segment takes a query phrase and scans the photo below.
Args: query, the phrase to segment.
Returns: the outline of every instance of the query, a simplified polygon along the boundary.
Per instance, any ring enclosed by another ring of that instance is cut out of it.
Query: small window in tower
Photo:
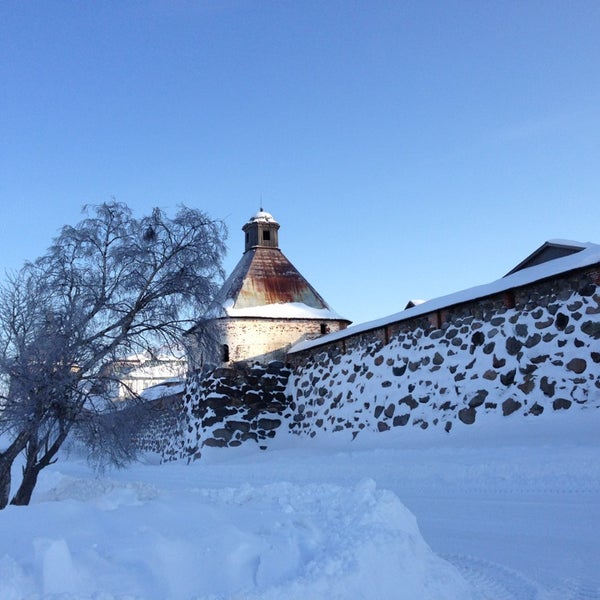
[[[226,344],[225,343],[222,347],[222,358],[223,362],[229,362],[230,358],[229,353],[229,346]]]
[[[263,241],[270,241],[270,232],[269,230],[265,230],[264,232],[263,230]]]
[[[329,333],[330,330],[326,323],[321,323],[320,326],[320,331],[322,335]]]

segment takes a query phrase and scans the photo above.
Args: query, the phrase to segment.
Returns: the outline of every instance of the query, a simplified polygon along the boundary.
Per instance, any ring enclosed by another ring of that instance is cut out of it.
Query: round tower
[[[301,274],[279,248],[278,237],[279,223],[262,208],[241,227],[245,234],[245,250],[240,260],[222,287],[215,301],[215,307],[210,316],[218,331],[217,337],[221,347],[220,362],[233,363],[241,361],[266,362],[273,360],[285,360],[285,354],[294,343],[344,329],[350,322],[337,314]]]

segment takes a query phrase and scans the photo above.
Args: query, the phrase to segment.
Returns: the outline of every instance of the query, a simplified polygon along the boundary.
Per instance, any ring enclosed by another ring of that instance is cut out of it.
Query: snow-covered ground
[[[305,441],[280,434],[264,453],[252,446],[206,452],[196,464],[140,464],[96,478],[84,463],[71,457],[44,471],[30,507],[10,507],[0,513],[0,599],[93,598],[98,600],[145,598],[329,599],[600,600],[600,409],[585,409],[531,417],[509,417],[454,429],[451,435],[439,430],[404,429],[359,437],[353,443],[334,436]]]

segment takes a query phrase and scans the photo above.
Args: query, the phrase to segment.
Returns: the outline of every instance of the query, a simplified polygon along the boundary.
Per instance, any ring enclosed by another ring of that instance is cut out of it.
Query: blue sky
[[[141,214],[158,205],[170,211],[183,202],[225,220],[230,230],[227,270],[231,270],[243,252],[242,224],[262,205],[281,222],[280,243],[285,254],[339,313],[358,323],[401,311],[409,298],[432,298],[497,279],[550,237],[600,242],[600,3],[593,1],[468,2],[238,1],[37,2],[4,0],[0,5],[0,269],[12,269],[42,253],[62,224],[78,222],[82,205],[117,198]]]

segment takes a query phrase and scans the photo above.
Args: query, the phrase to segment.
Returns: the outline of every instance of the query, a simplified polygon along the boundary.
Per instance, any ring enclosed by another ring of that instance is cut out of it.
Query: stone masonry
[[[430,314],[394,324],[382,330],[367,332],[345,342],[345,349],[338,343],[316,349],[305,355],[288,383],[288,393],[291,398],[288,427],[293,433],[312,436],[320,432],[349,431],[354,437],[362,430],[385,431],[397,427],[444,427],[449,433],[455,425],[471,425],[487,414],[537,416],[578,406],[592,410],[600,405],[600,293],[595,270],[558,280],[543,282],[515,292],[507,301],[506,295],[482,299],[446,310],[441,325]]]
[[[235,447],[250,440],[265,449],[264,442],[275,436],[276,430],[282,423],[281,415],[287,403],[285,389],[291,371],[281,362],[275,361],[266,365],[258,364],[250,365],[242,363],[232,367],[222,367],[197,373],[189,379],[184,393],[180,435],[175,435],[163,452],[163,460],[174,460],[185,458],[192,460],[199,458],[203,447]]]
[[[166,460],[200,457],[202,447],[234,447],[250,440],[264,449],[270,439],[285,432],[309,437],[342,432],[354,438],[362,431],[384,432],[393,429],[438,427],[450,433],[456,428],[483,424],[486,419],[542,418],[568,409],[593,410],[600,408],[600,277],[596,268],[590,268],[542,282],[386,325],[295,355],[293,371],[282,362],[251,366],[245,363],[197,374],[188,380],[183,400],[181,432],[172,439],[162,457]]]

